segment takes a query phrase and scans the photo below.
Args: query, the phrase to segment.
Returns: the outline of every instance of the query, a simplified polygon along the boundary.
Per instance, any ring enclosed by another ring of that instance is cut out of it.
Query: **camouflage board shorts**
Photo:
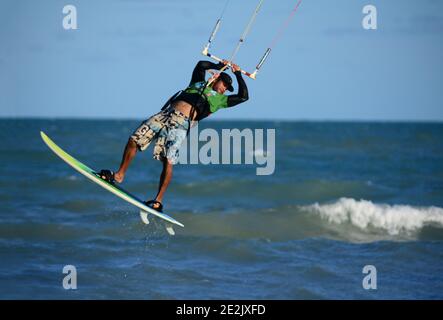
[[[159,160],[167,159],[171,164],[178,164],[179,150],[180,146],[186,138],[189,126],[189,118],[179,111],[173,110],[166,110],[158,113],[146,120],[142,122],[140,126],[134,131],[130,138],[136,143],[137,147],[140,151],[144,151],[149,146],[153,139],[157,139],[153,151],[153,158]]]

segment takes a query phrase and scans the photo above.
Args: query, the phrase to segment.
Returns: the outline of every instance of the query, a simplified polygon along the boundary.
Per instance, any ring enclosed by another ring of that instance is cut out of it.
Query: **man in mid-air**
[[[138,150],[143,152],[155,138],[156,142],[153,151],[153,158],[163,162],[163,168],[160,178],[158,192],[155,198],[144,203],[155,210],[163,212],[163,197],[172,177],[173,165],[178,163],[179,148],[189,132],[191,121],[200,121],[218,110],[234,106],[248,100],[248,92],[246,84],[237,65],[233,64],[231,68],[238,82],[238,94],[224,95],[226,90],[233,92],[232,79],[226,72],[215,73],[210,80],[205,81],[206,71],[213,69],[219,70],[225,67],[229,62],[225,60],[217,64],[207,61],[198,62],[193,72],[189,86],[184,90],[169,100],[159,113],[142,122],[140,126],[131,135],[125,148],[120,167],[116,173],[109,170],[102,170],[98,175],[103,179],[111,183],[122,183],[127,169]]]

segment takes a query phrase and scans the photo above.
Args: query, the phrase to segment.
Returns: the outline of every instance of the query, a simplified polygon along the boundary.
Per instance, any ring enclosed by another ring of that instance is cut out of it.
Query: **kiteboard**
[[[171,217],[163,213],[157,211],[145,205],[142,200],[120,187],[105,180],[100,177],[97,172],[76,159],[62,149],[43,132],[41,131],[40,133],[43,140],[52,151],[70,166],[93,182],[122,199],[135,206],[140,209],[140,215],[142,220],[145,224],[149,224],[148,213],[164,221],[166,229],[169,234],[174,235],[175,233],[172,225],[184,226],[183,224]]]

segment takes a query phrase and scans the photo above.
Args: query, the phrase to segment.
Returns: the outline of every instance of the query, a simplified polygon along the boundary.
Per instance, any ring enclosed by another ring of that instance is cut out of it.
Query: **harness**
[[[191,86],[190,86],[183,90],[180,90],[170,97],[161,109],[163,111],[168,111],[171,107],[173,102],[183,93],[187,90],[191,88]],[[209,104],[207,97],[203,94],[205,89],[208,85],[209,81],[206,81],[202,88],[196,92],[194,93],[197,94],[202,98],[205,99],[208,104]],[[192,106],[190,114],[188,120],[188,127],[187,134],[188,136],[191,126],[191,119],[193,119],[196,111],[194,106]]]

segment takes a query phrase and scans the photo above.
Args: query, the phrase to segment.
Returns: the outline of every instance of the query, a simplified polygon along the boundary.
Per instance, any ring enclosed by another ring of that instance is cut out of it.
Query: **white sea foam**
[[[439,227],[443,227],[443,208],[436,207],[432,206],[428,207],[414,207],[406,205],[398,205],[376,204],[366,200],[357,200],[350,198],[341,198],[334,203],[321,205],[316,203],[305,208],[318,214],[329,222],[338,224],[349,223],[362,229],[366,229],[370,227],[384,230],[391,235],[397,235],[401,233],[412,233],[417,231],[427,225],[431,225]]]

